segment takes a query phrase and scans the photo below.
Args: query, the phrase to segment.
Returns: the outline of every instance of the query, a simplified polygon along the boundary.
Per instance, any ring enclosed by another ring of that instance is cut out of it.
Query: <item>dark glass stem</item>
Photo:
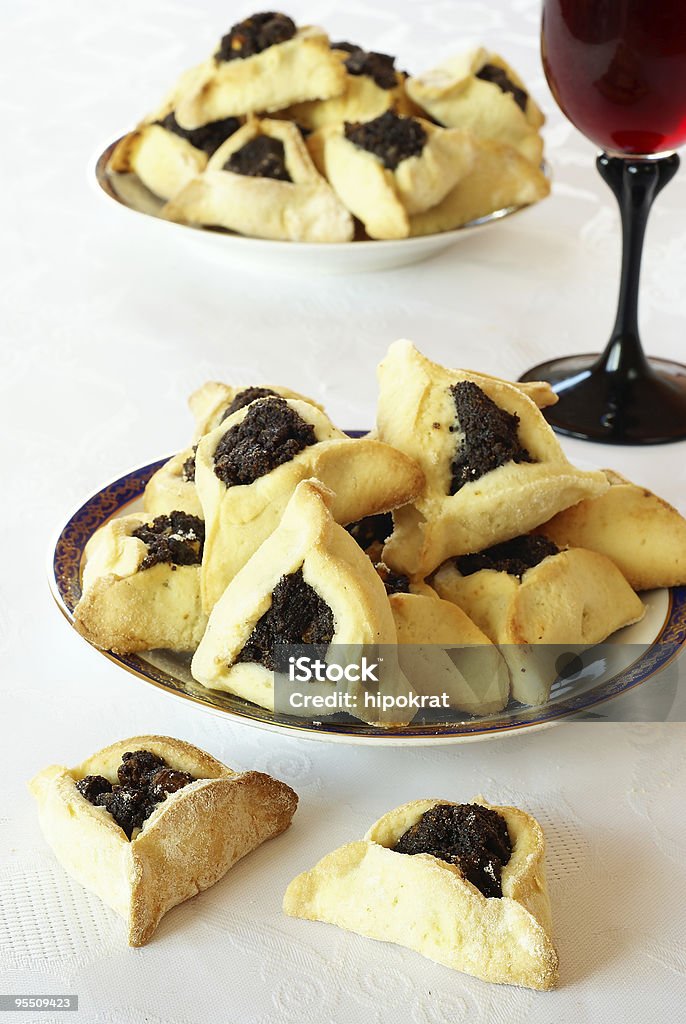
[[[596,364],[596,368],[628,376],[649,373],[649,365],[642,348],[638,325],[638,301],[641,263],[646,226],[653,201],[660,191],[674,177],[679,165],[679,158],[676,154],[657,160],[650,159],[635,161],[602,153],[596,160],[596,165],[601,176],[613,191],[620,208],[623,241],[621,274],[617,315],[610,342]]]
[[[601,154],[597,160],[598,171],[617,197],[621,215],[623,238],[622,264],[617,315],[611,337],[603,354],[566,357],[541,364],[526,373],[521,380],[548,379],[558,396],[558,403],[544,411],[551,425],[560,432],[587,439],[620,444],[662,443],[686,437],[686,367],[668,361],[646,358],[641,344],[638,325],[638,301],[641,261],[646,226],[652,203],[661,190],[674,176],[679,166],[677,154],[653,158],[618,157]]]

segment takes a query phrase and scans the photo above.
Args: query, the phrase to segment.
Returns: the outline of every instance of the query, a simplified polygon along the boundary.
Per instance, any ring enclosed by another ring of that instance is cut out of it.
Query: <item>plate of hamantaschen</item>
[[[543,114],[516,71],[499,54],[481,47],[459,52],[431,68],[410,74],[395,67],[395,58],[347,41],[331,40],[323,28],[298,25],[285,14],[271,12],[252,16],[232,26],[203,61],[182,73],[162,101],[129,132],[106,145],[95,157],[95,179],[100,192],[162,229],[201,244],[216,257],[327,272],[375,270],[415,262],[455,244],[540,201],[550,192],[549,174],[543,159]]]
[[[410,341],[398,341],[380,364],[376,427],[370,432],[338,429],[317,401],[282,385],[206,383],[189,398],[196,428],[186,450],[121,475],[84,501],[61,528],[50,554],[50,584],[58,604],[82,636],[122,670],[220,716],[312,738],[358,743],[454,743],[538,728],[582,712],[649,680],[678,654],[686,638],[686,522],[673,507],[613,471],[573,466],[540,411],[556,398],[546,383],[513,384],[481,373],[444,368],[420,353]],[[352,651],[382,651],[391,693],[414,693],[414,703],[396,699],[390,711],[356,704],[317,713],[282,705],[277,656],[283,645],[314,645],[325,665]],[[446,694],[438,710],[431,696]]]

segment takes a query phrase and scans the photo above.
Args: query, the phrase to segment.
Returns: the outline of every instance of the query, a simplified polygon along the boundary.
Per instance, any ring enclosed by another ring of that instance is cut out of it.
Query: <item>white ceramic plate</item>
[[[433,235],[394,240],[368,240],[345,243],[304,243],[258,239],[220,230],[189,226],[170,222],[160,217],[162,201],[151,193],[134,174],[109,173],[106,166],[118,140],[108,145],[95,159],[91,177],[99,194],[115,201],[136,216],[144,215],[148,218],[151,231],[156,230],[162,241],[175,237],[201,247],[206,255],[217,260],[238,263],[242,266],[248,264],[292,274],[341,274],[367,272],[390,269],[423,261],[465,240],[471,236],[529,207],[515,206],[504,208],[457,229]]]

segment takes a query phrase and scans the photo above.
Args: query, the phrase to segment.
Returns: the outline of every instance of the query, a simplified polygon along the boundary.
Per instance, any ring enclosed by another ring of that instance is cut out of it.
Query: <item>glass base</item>
[[[607,370],[599,364],[600,356],[587,354],[551,360],[536,366],[520,377],[521,382],[539,380],[548,381],[558,396],[558,403],[543,410],[544,416],[556,432],[567,435],[603,443],[632,445],[669,443],[686,438],[686,366],[667,360],[649,357],[646,370],[627,377]]]

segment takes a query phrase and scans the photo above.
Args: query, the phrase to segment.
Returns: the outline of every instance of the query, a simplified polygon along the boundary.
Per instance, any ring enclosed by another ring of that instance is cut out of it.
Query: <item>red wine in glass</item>
[[[638,331],[638,293],[642,247],[648,215],[654,198],[676,173],[680,160],[673,150],[686,142],[686,0],[544,0],[542,27],[542,60],[548,82],[559,107],[581,132],[605,151],[597,159],[598,170],[619,201],[623,231],[623,254],[617,317],[610,341],[602,354],[565,357],[542,364],[523,375],[522,380],[548,379],[558,395],[558,403],[545,411],[555,430],[583,438],[621,444],[661,443],[686,438],[686,367],[666,360],[645,358]]]

